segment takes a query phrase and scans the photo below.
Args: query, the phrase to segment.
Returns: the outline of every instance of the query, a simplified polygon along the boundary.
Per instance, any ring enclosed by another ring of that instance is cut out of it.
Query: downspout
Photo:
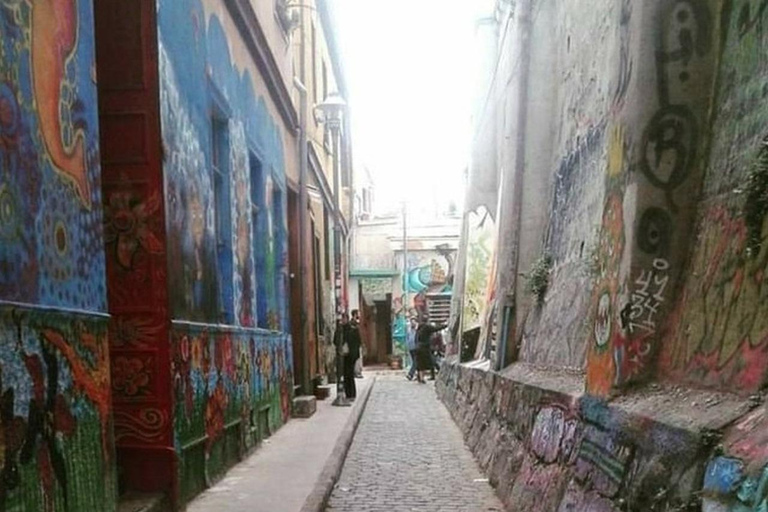
[[[516,122],[517,126],[516,149],[512,185],[513,190],[511,218],[514,226],[512,258],[512,273],[510,281],[507,285],[504,296],[497,295],[497,304],[504,305],[495,312],[499,338],[497,345],[497,354],[496,369],[501,370],[517,358],[517,325],[516,296],[520,248],[520,235],[525,165],[525,156],[527,113],[529,93],[530,56],[532,15],[532,0],[523,0],[520,5],[520,56],[518,109]]]
[[[301,314],[300,319],[302,340],[300,340],[302,368],[301,381],[302,392],[309,395],[312,391],[312,387],[310,371],[309,348],[308,316],[309,304],[306,284],[308,275],[306,242],[307,232],[308,185],[307,181],[308,169],[308,145],[307,126],[308,94],[306,87],[298,78],[294,77],[294,84],[300,95],[299,160],[300,164],[299,175],[299,200],[297,205],[299,222],[299,285],[301,292]],[[304,48],[304,39],[302,30],[302,57]]]

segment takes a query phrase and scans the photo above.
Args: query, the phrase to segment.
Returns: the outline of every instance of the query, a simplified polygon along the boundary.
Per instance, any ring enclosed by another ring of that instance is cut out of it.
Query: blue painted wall
[[[235,325],[285,329],[286,294],[282,284],[287,268],[285,178],[283,131],[269,115],[264,98],[254,93],[253,76],[235,68],[228,50],[227,35],[216,16],[206,20],[200,3],[192,0],[161,3],[159,19],[162,127],[165,163],[170,270],[169,274],[172,311],[175,318],[207,322],[221,321],[221,311],[231,311]],[[227,164],[230,180],[231,260],[232,276],[217,277],[230,263],[217,254],[215,235],[216,212],[215,205],[211,119],[214,112],[228,123]],[[253,183],[261,190],[251,191],[251,166],[261,167],[260,178]],[[272,200],[274,190],[284,198],[277,210]],[[258,199],[255,230],[252,198]]]
[[[0,510],[113,511],[116,499],[107,332],[104,244],[103,240],[93,19],[93,7],[90,0],[60,0],[56,2],[0,2],[0,451]]]

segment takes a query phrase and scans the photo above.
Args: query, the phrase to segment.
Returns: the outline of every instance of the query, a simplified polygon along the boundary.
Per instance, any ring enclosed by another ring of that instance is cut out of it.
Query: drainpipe
[[[510,177],[506,172],[503,180],[500,213],[497,217],[501,234],[497,243],[499,248],[510,247],[509,262],[505,267],[501,262],[502,252],[497,255],[497,307],[495,313],[498,330],[497,348],[495,369],[500,370],[517,358],[516,338],[516,293],[518,277],[522,204],[525,168],[525,155],[527,114],[529,91],[529,78],[532,12],[532,0],[523,0],[520,5],[518,26],[520,27],[519,44],[520,51],[519,88],[516,125],[515,158]],[[511,220],[508,229],[503,229],[502,225],[505,218]],[[506,195],[511,184],[512,197],[510,201]],[[505,237],[509,245],[501,242]],[[501,235],[506,231],[507,237]]]
[[[309,305],[308,294],[304,293],[306,289],[308,271],[307,264],[307,254],[306,241],[307,231],[308,185],[307,181],[308,171],[308,146],[307,125],[308,93],[306,87],[298,78],[294,77],[294,84],[300,95],[299,162],[300,160],[298,214],[299,220],[299,284],[301,292],[301,314],[300,318],[302,339],[299,344],[301,348],[302,373],[300,377],[303,394],[311,394],[312,390],[311,375],[310,376],[308,315]]]

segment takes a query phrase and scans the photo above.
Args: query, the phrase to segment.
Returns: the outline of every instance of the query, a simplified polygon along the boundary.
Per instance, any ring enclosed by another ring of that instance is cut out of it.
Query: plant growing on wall
[[[762,243],[762,234],[765,217],[768,213],[768,136],[762,140],[755,165],[748,174],[745,186],[740,192],[747,194],[743,213],[747,230],[747,255],[751,257],[759,254]]]
[[[550,273],[553,265],[553,259],[551,255],[544,253],[532,264],[530,272],[525,275],[527,282],[527,287],[530,293],[535,297],[538,304],[542,303],[548,289]]]

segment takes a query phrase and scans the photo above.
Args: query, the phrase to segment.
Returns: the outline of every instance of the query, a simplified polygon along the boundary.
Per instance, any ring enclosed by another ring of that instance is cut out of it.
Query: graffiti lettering
[[[642,172],[654,186],[668,192],[674,191],[685,181],[695,160],[698,137],[697,123],[692,113],[687,107],[680,105],[670,105],[657,112],[643,135],[643,153],[640,166]]]
[[[629,315],[629,332],[633,333],[640,329],[653,333],[656,329],[656,316],[659,312],[659,308],[665,302],[664,293],[670,277],[665,273],[669,268],[668,261],[661,259],[655,259],[652,271],[641,271],[641,275],[636,279],[635,284],[639,286],[632,294],[631,299],[632,306]]]

